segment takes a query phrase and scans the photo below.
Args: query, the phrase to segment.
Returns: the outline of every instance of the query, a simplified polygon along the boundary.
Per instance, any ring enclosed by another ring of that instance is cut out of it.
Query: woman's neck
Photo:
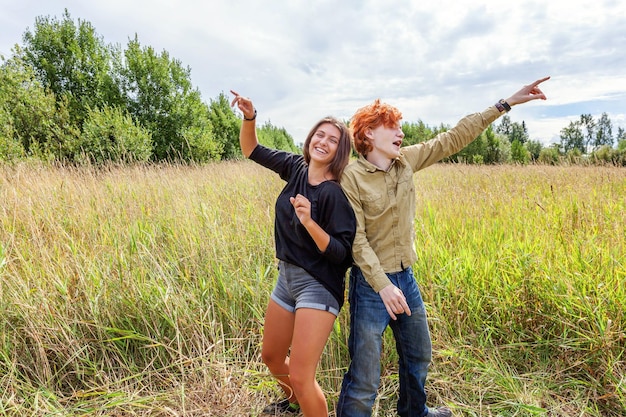
[[[328,170],[328,166],[319,166],[312,164],[308,166],[308,183],[312,185],[317,185],[325,181],[331,180],[335,179]]]

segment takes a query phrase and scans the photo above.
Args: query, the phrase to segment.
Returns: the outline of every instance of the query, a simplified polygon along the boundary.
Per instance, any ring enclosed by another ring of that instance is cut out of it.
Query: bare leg
[[[316,371],[320,358],[328,339],[336,317],[331,313],[325,311],[306,308],[299,308],[295,314],[295,321],[289,366],[290,372],[290,383],[294,390],[303,413],[307,417],[328,417],[328,410],[325,395],[316,380]]]
[[[266,312],[261,354],[263,362],[265,363],[274,377],[279,381],[280,385],[289,401],[293,403],[298,402],[290,381],[289,373],[290,359],[288,355],[294,328],[295,314],[286,310],[270,299]]]

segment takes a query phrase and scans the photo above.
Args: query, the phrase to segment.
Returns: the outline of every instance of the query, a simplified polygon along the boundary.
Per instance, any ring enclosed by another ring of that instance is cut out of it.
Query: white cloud
[[[300,142],[316,120],[329,114],[348,119],[357,108],[379,97],[399,107],[408,121],[422,120],[429,125],[452,124],[467,113],[478,111],[543,75],[553,76],[543,87],[550,100],[517,106],[510,114],[513,121],[525,121],[533,138],[553,142],[563,127],[581,114],[608,112],[614,124],[624,126],[626,95],[626,53],[622,52],[626,39],[626,5],[617,0],[554,2],[523,0],[511,2],[440,0],[436,2],[396,1],[287,1],[259,2],[251,0],[198,2],[194,1],[132,1],[26,0],[4,6],[0,22],[0,53],[7,55],[12,44],[21,42],[22,33],[33,26],[36,16],[48,15],[60,18],[66,6],[74,19],[89,20],[106,42],[125,45],[136,33],[141,44],[169,54],[191,68],[192,80],[207,101],[232,88],[252,98],[259,109],[259,118],[284,127]]]

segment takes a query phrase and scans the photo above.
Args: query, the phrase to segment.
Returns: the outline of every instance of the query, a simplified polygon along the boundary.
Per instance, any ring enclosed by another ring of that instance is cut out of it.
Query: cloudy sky
[[[509,115],[514,122],[526,122],[531,138],[547,144],[559,141],[559,131],[582,114],[591,114],[597,119],[605,111],[613,123],[614,134],[619,126],[626,128],[626,3],[621,0],[570,0],[564,3],[541,0],[492,1],[340,0],[209,0],[123,0],[0,0],[0,55],[9,56],[14,44],[22,44],[22,35],[33,28],[37,16],[62,17],[65,7],[74,20],[88,20],[107,44],[117,44],[124,48],[136,33],[141,45],[164,51],[191,69],[191,80],[206,102],[232,89],[253,99],[261,120],[285,127],[298,143],[319,118],[331,114],[347,120],[357,109],[378,97],[400,108],[406,121],[422,121],[430,125],[453,124],[465,114],[482,110],[500,98],[506,98],[523,85],[549,74],[552,78],[542,86],[549,100],[536,101],[515,107]]]

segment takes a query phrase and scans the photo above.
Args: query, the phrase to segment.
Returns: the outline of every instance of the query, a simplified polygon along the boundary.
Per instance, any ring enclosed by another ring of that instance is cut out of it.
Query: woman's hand
[[[231,93],[235,96],[231,103],[231,107],[237,106],[240,111],[241,111],[246,119],[252,119],[254,116],[254,107],[252,102],[249,98],[241,96],[236,91],[230,90]]]
[[[309,200],[304,196],[300,194],[297,194],[296,197],[290,197],[290,201],[295,210],[296,215],[302,224],[306,226],[306,222],[311,219],[311,204]]]

